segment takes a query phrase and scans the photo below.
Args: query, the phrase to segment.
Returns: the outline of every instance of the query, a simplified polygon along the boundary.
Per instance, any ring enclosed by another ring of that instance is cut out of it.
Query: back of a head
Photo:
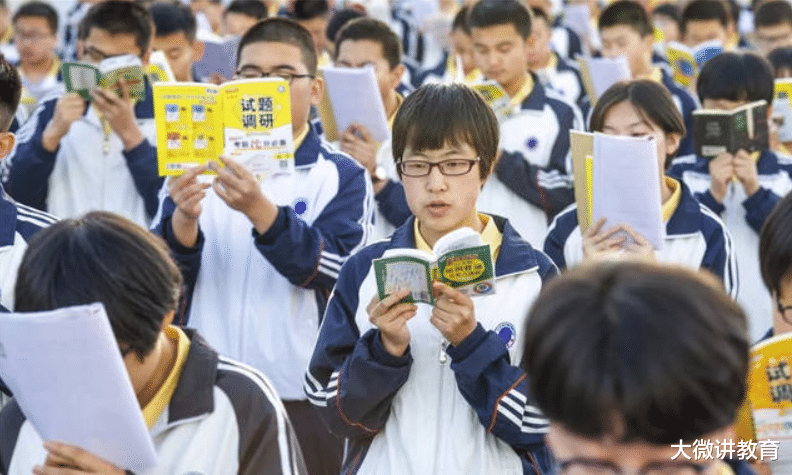
[[[779,78],[781,73],[786,70],[787,74],[792,73],[792,47],[779,47],[769,52],[767,57],[772,67],[775,77]]]
[[[645,9],[639,4],[632,0],[620,0],[611,4],[601,13],[598,23],[598,27],[600,30],[611,27],[620,26],[626,26],[631,28],[637,32],[642,38],[653,34],[653,25]]]
[[[233,13],[241,14],[259,20],[267,18],[268,14],[267,8],[261,0],[234,0],[226,6],[224,14]]]
[[[720,0],[693,0],[683,9],[680,22],[680,30],[683,35],[685,34],[688,21],[706,21],[717,20],[724,28],[728,27],[730,20],[730,14],[723,2]]]
[[[328,0],[295,0],[293,6],[293,10],[290,15],[291,18],[297,21],[308,21],[318,17],[327,17],[330,11]]]
[[[312,37],[304,27],[291,20],[283,18],[269,18],[254,24],[242,37],[237,52],[237,62],[238,64],[241,52],[248,44],[260,42],[282,43],[298,47],[303,61],[310,75],[316,74],[318,60]]]
[[[37,0],[33,0],[20,5],[14,14],[12,22],[16,22],[19,18],[28,17],[36,17],[45,19],[52,33],[57,33],[59,20],[58,13],[49,3]]]
[[[123,217],[105,212],[92,212],[80,218],[60,221],[39,232],[31,239],[20,264],[15,291],[15,310],[28,312],[50,310],[68,306],[103,302],[116,339],[142,358],[152,350],[160,331],[165,315],[176,309],[182,280],[180,271],[171,258],[166,244],[156,236]]]
[[[407,96],[398,110],[394,119],[392,137],[392,151],[395,162],[401,161],[406,147],[413,151],[436,150],[442,149],[447,144],[456,145],[462,141],[468,144],[479,154],[480,178],[486,178],[489,174],[497,153],[499,130],[497,120],[492,110],[478,93],[471,88],[462,84],[429,84],[422,86]]]
[[[770,292],[778,294],[782,280],[792,274],[792,225],[792,192],[790,192],[777,203],[763,225],[760,235],[759,246],[760,266],[763,282]]]
[[[755,29],[785,24],[792,26],[792,5],[786,0],[770,0],[759,5],[754,14],[754,23]]]
[[[612,107],[623,102],[629,102],[638,112],[641,117],[659,127],[665,134],[674,133],[684,136],[686,132],[683,118],[669,90],[664,85],[652,80],[641,79],[616,83],[603,93],[591,111],[590,130],[603,133],[605,118]]]
[[[374,42],[380,44],[382,48],[384,57],[388,62],[391,70],[402,63],[402,49],[401,42],[395,32],[386,24],[379,20],[373,18],[363,17],[348,22],[338,33],[336,37],[335,48],[335,56],[337,57],[343,41],[360,41],[365,40]]]
[[[187,40],[192,42],[196,39],[197,29],[197,21],[191,9],[186,5],[179,3],[153,3],[149,8],[155,27],[155,36],[168,36],[177,33],[182,32]]]
[[[746,319],[742,311],[712,276],[681,268],[642,263],[612,262],[575,268],[558,277],[542,290],[531,311],[525,331],[525,347],[522,364],[527,373],[535,403],[549,420],[580,436],[593,439],[611,437],[622,443],[639,442],[663,445],[693,440],[726,427],[732,423],[746,393],[749,345]]]
[[[111,35],[125,34],[134,35],[136,43],[142,54],[148,50],[151,42],[153,30],[153,22],[149,13],[144,7],[134,2],[121,0],[108,0],[93,5],[86,13],[78,28],[78,38],[84,41],[89,35],[91,29],[96,28],[100,29]]]
[[[518,33],[523,39],[527,39],[531,34],[531,15],[529,11],[522,3],[517,0],[480,0],[471,7],[468,16],[468,27],[472,29],[475,28],[486,28],[503,25],[512,25]]]
[[[768,61],[755,53],[747,52],[724,52],[707,61],[702,67],[697,80],[697,93],[701,102],[707,99],[724,99],[732,101],[746,101],[750,102],[765,99],[769,105],[773,101],[774,78],[771,66]]]
[[[349,22],[355,19],[360,18],[365,16],[365,14],[356,9],[349,8],[341,10],[335,12],[328,22],[326,30],[326,36],[329,41],[335,42],[338,32]]]
[[[12,122],[20,101],[22,88],[20,76],[16,68],[0,54],[0,131],[5,132],[7,131]]]

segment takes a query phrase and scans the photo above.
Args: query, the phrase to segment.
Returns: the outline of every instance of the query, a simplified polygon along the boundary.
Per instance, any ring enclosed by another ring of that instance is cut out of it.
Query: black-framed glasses
[[[128,54],[130,53],[110,54],[106,53],[91,45],[86,45],[84,48],[84,56],[91,61],[97,62],[97,63],[109,58]]]
[[[406,176],[413,177],[421,177],[429,175],[433,167],[437,167],[442,175],[451,176],[466,175],[479,160],[477,157],[476,159],[449,159],[438,162],[431,162],[423,160],[401,160],[397,164],[401,173]]]
[[[608,460],[581,458],[574,458],[566,460],[559,461],[558,466],[560,475],[700,475],[707,469],[708,464],[696,463],[688,461],[650,462],[634,472],[627,472],[614,463]]]
[[[253,79],[274,77],[282,79],[291,85],[293,80],[303,78],[315,78],[315,75],[309,74],[299,74],[286,71],[265,72],[254,66],[246,66],[236,71],[236,76],[241,79]]]
[[[786,323],[792,324],[792,305],[783,306],[780,298],[776,300],[777,308],[782,317]]]

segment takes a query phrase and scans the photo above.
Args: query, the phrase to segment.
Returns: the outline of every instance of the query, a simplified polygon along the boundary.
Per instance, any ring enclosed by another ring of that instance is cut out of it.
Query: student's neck
[[[386,95],[382,97],[387,119],[388,118],[392,117],[398,107],[398,101],[397,92],[394,90],[390,90]]]
[[[28,80],[34,82],[37,80],[47,76],[53,67],[55,61],[54,57],[35,63],[20,63],[20,70]]]
[[[650,62],[649,62],[642,65],[640,70],[635,72],[633,79],[650,79],[654,71],[654,65]]]
[[[665,175],[661,175],[660,185],[661,197],[661,201],[663,205],[667,203],[671,198],[673,194],[673,190],[671,188],[668,184]]]
[[[418,230],[426,243],[430,248],[434,248],[437,241],[442,237],[454,230],[464,227],[469,227],[480,233],[484,230],[484,225],[479,218],[477,211],[474,216],[475,217],[470,218],[456,228],[445,233],[440,233],[429,230],[427,230],[423,223],[419,221],[418,226]]]
[[[530,69],[535,70],[540,70],[544,69],[548,67],[551,61],[552,55],[553,54],[549,49],[534,63],[529,65]]]
[[[176,359],[176,345],[161,331],[159,339],[154,349],[146,358],[156,358],[157,362],[156,368],[146,385],[141,389],[137,395],[138,402],[141,408],[146,407],[153,399],[165,382],[172,370]]]
[[[293,140],[295,140],[303,134],[310,125],[306,122],[301,125],[299,129],[297,129],[293,127]],[[296,142],[295,144],[294,143],[295,147],[297,146]]]
[[[527,70],[524,75],[508,84],[502,86],[506,93],[512,98],[517,95],[528,80],[529,75],[528,75]]]

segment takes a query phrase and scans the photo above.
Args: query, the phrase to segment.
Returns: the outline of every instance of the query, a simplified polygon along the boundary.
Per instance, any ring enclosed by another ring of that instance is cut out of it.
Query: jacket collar
[[[545,90],[539,81],[538,77],[534,72],[530,72],[534,85],[530,93],[523,101],[521,105],[521,110],[529,110],[542,111],[547,101]]]
[[[183,329],[191,341],[190,348],[175,391],[168,406],[168,425],[203,416],[212,412],[214,408],[214,402],[213,397],[219,359],[218,355],[194,329]]]
[[[15,204],[4,190],[0,189],[0,247],[13,245],[16,232],[17,216],[17,208]]]
[[[700,203],[694,197],[687,185],[681,180],[677,180],[681,187],[681,194],[680,201],[675,211],[666,224],[666,234],[670,236],[673,235],[685,235],[697,233],[700,229],[701,215]]]
[[[300,147],[295,152],[295,167],[304,167],[312,165],[316,162],[321,149],[321,140],[317,134],[313,126],[309,122],[308,126],[308,132]]]

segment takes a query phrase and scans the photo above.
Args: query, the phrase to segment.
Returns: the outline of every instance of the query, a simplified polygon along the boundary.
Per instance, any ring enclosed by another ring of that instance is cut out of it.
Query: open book
[[[472,229],[466,227],[451,232],[439,239],[435,244],[432,254],[415,249],[388,249],[380,259],[375,259],[373,263],[380,301],[396,291],[409,289],[411,293],[405,300],[433,304],[435,300],[432,290],[432,282],[438,280],[470,296],[488,295],[495,293],[494,269],[489,245],[482,244],[481,235]]]
[[[160,49],[152,52],[149,59],[149,63],[146,69],[146,73],[151,83],[162,82],[172,82],[176,81],[175,76],[165,55]]]
[[[202,83],[158,83],[153,85],[154,97],[154,111],[157,135],[157,157],[160,176],[178,175],[188,168],[215,160],[222,154],[241,162],[257,177],[278,172],[290,173],[294,168],[294,157],[289,89],[287,82],[277,78],[261,78],[231,81],[219,86]]]
[[[614,84],[618,82],[630,80],[632,76],[626,57],[621,56],[617,58],[604,58],[580,57],[578,60],[581,76],[585,90],[590,99],[592,104],[609,88]]]
[[[483,97],[485,101],[493,110],[499,122],[500,122],[513,116],[515,107],[512,105],[510,96],[506,92],[497,82],[491,80],[487,80],[470,86],[477,91]]]
[[[691,48],[681,43],[672,41],[667,43],[666,50],[666,56],[670,64],[673,71],[673,79],[679,84],[684,87],[688,87],[693,84],[701,67],[706,61],[723,52],[723,46],[718,40],[711,40],[699,44]]]
[[[390,136],[388,122],[374,71],[372,67],[360,68],[346,68],[326,67],[321,70],[327,86],[326,95],[329,99],[329,111],[326,103],[324,109],[320,107],[320,112],[325,111],[324,115],[331,111],[336,131],[329,130],[330,121],[325,121],[326,115],[322,117],[322,121],[325,133],[328,138],[333,136],[340,137],[354,122],[366,127],[374,140],[380,143],[386,141]]]
[[[193,64],[193,69],[194,77],[200,81],[207,82],[214,75],[220,75],[226,80],[233,78],[235,74],[237,51],[240,40],[240,36],[232,36],[225,38],[221,38],[214,35],[206,35],[199,30],[199,40],[204,41],[204,52],[201,59]]]
[[[792,78],[775,79],[773,107],[773,120],[777,128],[777,134],[780,142],[792,142]]]
[[[124,78],[129,96],[137,100],[143,100],[145,96],[144,72],[141,61],[137,56],[129,54],[107,58],[97,65],[85,62],[66,62],[61,65],[62,75],[67,92],[75,92],[85,99],[90,101],[90,90],[99,87],[110,90],[120,97],[122,96],[119,79]]]
[[[157,455],[103,306],[96,303],[43,312],[23,313],[0,313],[0,373],[26,417],[43,440],[62,442],[80,447],[120,467],[141,474],[157,464]]]
[[[657,157],[657,151],[654,138],[618,136],[577,131],[570,131],[571,151],[575,181],[575,197],[578,221],[582,232],[599,219],[606,218],[603,230],[618,224],[627,224],[647,239],[656,250],[663,250],[666,230],[662,218],[662,206],[660,188],[660,173]]]
[[[693,111],[693,120],[695,151],[697,155],[704,157],[714,157],[725,152],[734,153],[741,149],[751,152],[769,149],[769,130],[767,104],[766,100],[759,100],[731,110],[723,110],[701,109]]]

